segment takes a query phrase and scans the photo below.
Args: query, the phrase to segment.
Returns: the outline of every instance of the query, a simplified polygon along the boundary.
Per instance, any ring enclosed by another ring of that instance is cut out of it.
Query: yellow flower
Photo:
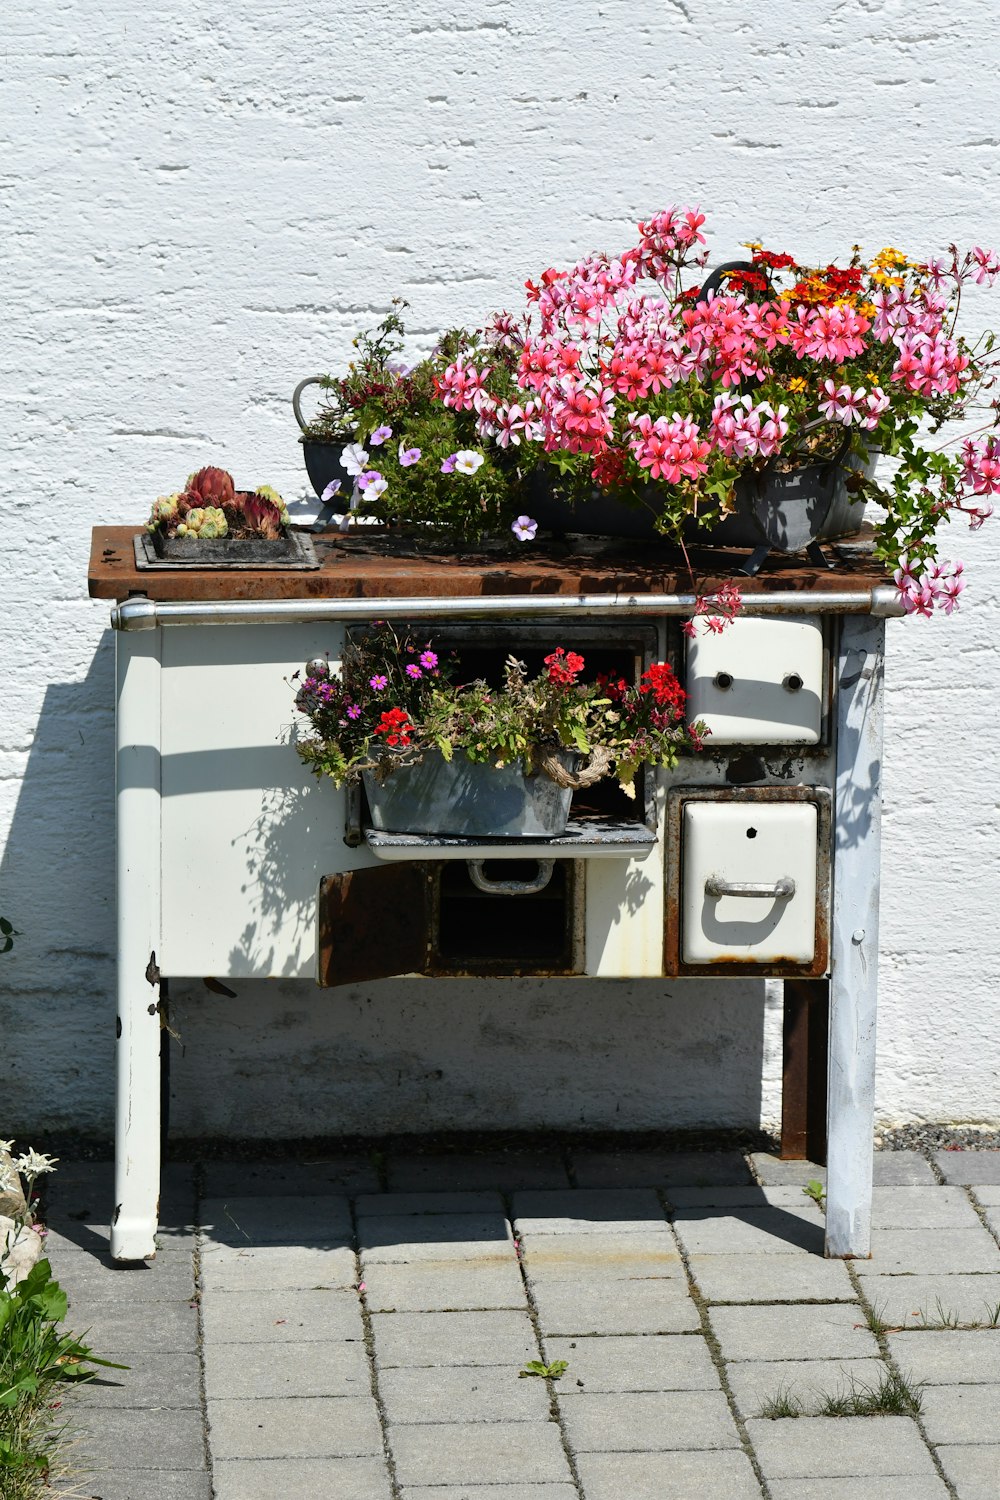
[[[759,251],[763,249],[763,246],[761,242],[754,242],[740,242],[743,247],[753,251]]]
[[[807,381],[801,377],[793,377],[788,381],[787,388],[789,392],[798,393],[807,390]]]
[[[857,304],[857,310],[863,315],[870,318],[875,316],[877,310],[875,304],[867,301]]]
[[[879,270],[875,270],[871,272],[871,280],[881,286],[887,286],[902,287],[905,282],[905,278],[898,276],[891,276],[887,272]]]
[[[873,258],[872,267],[884,271],[896,267],[906,267],[908,258],[901,252],[892,247],[885,247]]]

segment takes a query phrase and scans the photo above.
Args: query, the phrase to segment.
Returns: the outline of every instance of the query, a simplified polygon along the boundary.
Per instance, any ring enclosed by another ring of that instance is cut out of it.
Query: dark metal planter
[[[529,839],[554,838],[565,832],[573,793],[559,786],[544,773],[526,776],[520,760],[498,769],[492,764],[472,763],[460,751],[450,763],[434,751],[417,765],[399,768],[380,784],[372,773],[362,772],[374,829],[382,831],[479,838]],[[575,758],[569,752],[558,757],[570,769]]]

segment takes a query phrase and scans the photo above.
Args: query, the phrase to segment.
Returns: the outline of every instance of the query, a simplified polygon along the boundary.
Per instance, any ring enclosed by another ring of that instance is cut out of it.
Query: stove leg
[[[159,843],[160,741],[160,630],[117,634],[117,719],[116,738],[118,985],[117,994],[117,1084],[115,1198],[111,1219],[111,1256],[118,1261],[139,1261],[154,1257],[159,1198],[160,1028],[158,968],[160,889]]]
[[[828,1257],[866,1257],[870,1256],[879,908],[880,778],[882,755],[882,703],[885,621],[875,617],[847,616],[842,620],[836,689],[836,774],[832,896],[828,1132],[828,1173],[825,1252]]]

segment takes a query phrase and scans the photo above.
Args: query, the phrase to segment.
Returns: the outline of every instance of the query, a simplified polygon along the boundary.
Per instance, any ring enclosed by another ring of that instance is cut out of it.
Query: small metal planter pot
[[[555,838],[566,831],[573,791],[559,786],[547,774],[526,775],[520,760],[500,768],[470,761],[460,752],[449,763],[434,751],[417,765],[399,768],[380,784],[371,772],[362,772],[373,827],[380,831],[461,837],[526,839]],[[557,757],[567,770],[573,769],[575,755],[563,751]]]
[[[342,453],[350,440],[326,442],[316,441],[304,436],[301,440],[305,465],[308,477],[317,496],[321,498],[328,485],[335,480],[340,480],[349,497],[351,489],[347,474],[341,463]],[[301,398],[303,391],[312,385],[322,386],[324,377],[315,376],[306,378],[297,385],[292,396],[293,412],[304,435],[307,430],[307,424],[301,408]]]

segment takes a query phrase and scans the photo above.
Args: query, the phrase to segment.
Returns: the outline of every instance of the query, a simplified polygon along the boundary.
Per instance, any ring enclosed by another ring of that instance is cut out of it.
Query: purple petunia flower
[[[453,473],[455,470],[455,466],[458,455],[457,453],[452,453],[442,462],[440,470],[443,473]]]
[[[377,674],[370,679],[370,686],[377,691],[382,691],[388,686],[388,679],[385,675]]]
[[[430,671],[438,666],[438,657],[432,650],[426,650],[420,655],[419,659],[421,666]]]
[[[511,530],[518,539],[523,541],[534,539],[538,528],[538,522],[526,515],[521,515],[512,523]]]
[[[330,482],[324,489],[321,496],[321,501],[325,504],[329,503],[337,494],[341,490],[342,481],[337,479]]]
[[[402,467],[408,467],[413,465],[418,462],[422,455],[422,451],[419,447],[405,448],[402,442],[399,443],[398,458],[399,462]]]
[[[372,446],[380,446],[392,436],[392,428],[387,425],[381,425],[370,435],[369,444]]]
[[[357,481],[358,486],[364,491],[371,485],[378,482],[383,477],[379,471],[373,469],[359,475]]]

